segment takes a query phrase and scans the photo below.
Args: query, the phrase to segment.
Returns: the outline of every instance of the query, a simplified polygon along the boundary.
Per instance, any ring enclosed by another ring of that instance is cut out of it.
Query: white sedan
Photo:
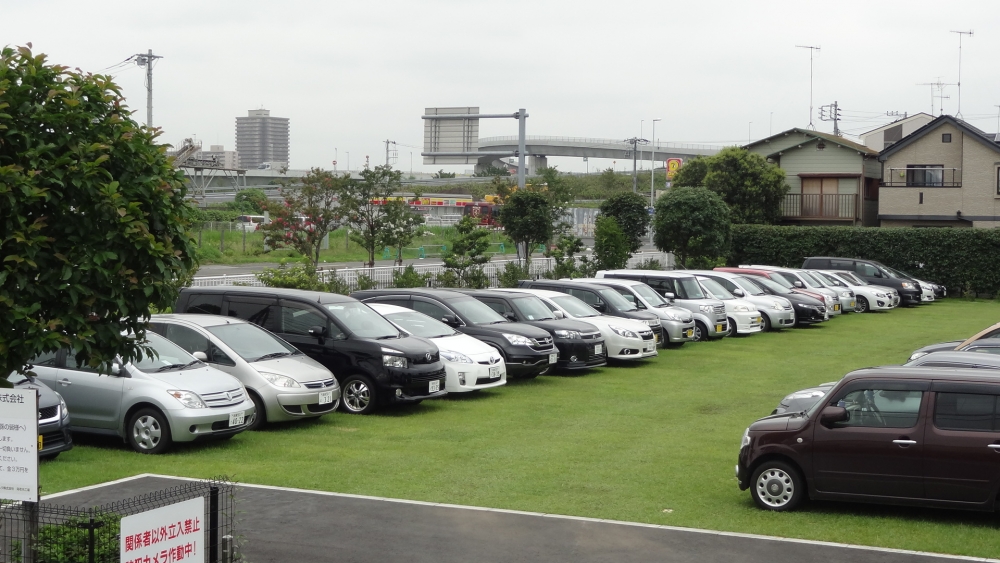
[[[850,272],[835,270],[817,271],[822,275],[834,278],[843,283],[855,293],[856,298],[856,312],[884,311],[891,310],[899,304],[899,293],[894,289],[882,286],[872,285]]]
[[[422,313],[399,306],[377,303],[368,303],[370,307],[402,330],[410,334],[431,340],[438,348],[446,373],[445,389],[450,393],[463,393],[505,385],[507,377],[505,362],[497,350],[491,346],[477,339],[459,332],[447,325]]]
[[[651,338],[651,328],[645,323],[620,317],[603,315],[578,298],[561,292],[539,289],[505,288],[506,291],[529,293],[538,296],[548,308],[559,316],[581,320],[595,326],[601,333],[605,340],[608,358],[618,360],[631,360],[657,356],[655,339]],[[648,336],[644,340],[643,335]]]

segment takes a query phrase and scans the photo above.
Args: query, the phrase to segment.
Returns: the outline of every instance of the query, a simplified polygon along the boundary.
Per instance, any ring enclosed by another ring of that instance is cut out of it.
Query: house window
[[[952,141],[952,134],[950,133],[943,133],[942,136],[942,143],[951,143]]]
[[[997,195],[1000,195],[1000,168],[997,168],[997,186],[996,184],[997,191]]]
[[[943,165],[931,165],[917,164],[915,165],[907,165],[906,176],[906,186],[943,186]]]

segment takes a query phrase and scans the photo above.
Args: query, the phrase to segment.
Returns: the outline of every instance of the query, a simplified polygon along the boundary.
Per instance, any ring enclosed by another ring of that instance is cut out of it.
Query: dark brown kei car
[[[736,472],[741,491],[749,488],[758,507],[775,511],[792,510],[807,498],[994,511],[1000,502],[1000,374],[991,375],[993,370],[916,367],[886,367],[859,370],[846,375],[825,397],[807,411],[768,416],[753,423],[744,433]]]

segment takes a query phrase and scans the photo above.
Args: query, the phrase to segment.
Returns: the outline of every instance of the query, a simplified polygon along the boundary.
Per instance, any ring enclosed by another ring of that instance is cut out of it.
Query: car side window
[[[273,313],[274,305],[273,301],[264,299],[244,298],[237,296],[227,298],[228,304],[227,315],[245,320],[267,329],[275,329],[276,320]]]
[[[222,314],[222,310],[223,294],[193,294],[189,296],[185,312],[188,313],[194,313],[220,315]]]
[[[881,277],[881,275],[877,268],[870,264],[864,263],[856,263],[856,270],[860,275],[868,277]]]
[[[918,418],[923,392],[916,390],[860,389],[849,393],[837,402],[837,406],[845,408],[848,412],[849,420],[836,424],[841,427],[868,427],[909,428],[916,425]]]
[[[589,291],[576,289],[567,289],[565,292],[583,301],[592,307],[601,302],[598,296],[594,293]]]
[[[58,351],[53,352],[44,352],[33,357],[28,363],[34,366],[57,367],[57,361]]]
[[[613,286],[610,288],[614,290],[618,293],[630,303],[636,306],[637,308],[644,309],[645,307],[641,302],[637,300],[634,294],[629,290],[625,288]]]
[[[420,299],[414,299],[412,302],[412,308],[417,311],[438,320],[440,320],[447,316],[452,314],[451,312],[438,304]]]
[[[481,301],[502,316],[512,315],[511,316],[515,315],[513,310],[505,301],[490,299],[485,299]]]
[[[854,264],[852,261],[840,260],[831,260],[831,268],[839,270],[854,270]]]
[[[67,349],[65,360],[65,367],[70,370],[94,373],[98,373],[99,369],[89,366],[87,363],[78,361],[76,356],[79,351],[74,348]],[[104,371],[107,373],[108,369]]]
[[[783,272],[776,272],[776,273],[794,286],[796,282],[801,282],[798,278],[792,274]]]
[[[280,307],[281,313],[281,333],[302,336],[309,336],[309,329],[315,326],[328,327],[328,322],[327,317],[313,307],[307,305],[283,301]]]
[[[717,282],[721,285],[726,289],[731,292],[738,289],[742,290],[741,288],[731,281],[727,279],[723,278],[710,278]]]
[[[1000,354],[1000,347],[992,346],[974,346],[970,345],[963,350],[973,352],[991,354]]]
[[[945,430],[972,431],[995,431],[1000,430],[1000,413],[998,413],[998,403],[1000,403],[1000,396],[995,395],[979,394],[945,393],[939,391],[936,395],[934,411],[934,424],[937,428]]]
[[[156,331],[191,354],[198,352],[205,353],[208,363],[228,366],[235,366],[235,362],[226,354],[215,346],[208,338],[191,328],[172,324],[166,323],[159,325]]]

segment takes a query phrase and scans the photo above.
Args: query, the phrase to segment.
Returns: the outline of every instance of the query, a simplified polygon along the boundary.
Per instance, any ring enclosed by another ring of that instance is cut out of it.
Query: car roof
[[[173,313],[169,314],[155,314],[151,316],[150,322],[165,321],[178,321],[184,323],[188,323],[202,327],[206,327],[230,324],[253,324],[238,318],[219,315],[205,314]]]
[[[987,334],[993,331],[1000,329],[1000,323],[996,323],[980,331],[967,339],[957,346],[956,348],[964,347],[974,342],[983,338]]]
[[[883,265],[881,263],[875,260],[870,259],[858,258],[845,257],[829,256],[812,256],[808,257],[805,257],[805,260],[816,259],[825,259],[848,260],[852,261],[865,262],[874,264]]]
[[[993,354],[962,351],[936,351],[924,355],[913,361],[924,363],[928,361],[936,361],[969,363],[981,365],[987,365],[1000,369],[1000,356]]]
[[[404,312],[416,312],[412,309],[390,304],[373,302],[375,303],[366,303],[375,311],[382,315]]]
[[[764,275],[775,273],[770,270],[764,270],[755,268],[737,267],[722,267],[712,270],[717,272],[735,274]]]
[[[305,300],[320,303],[331,303],[357,301],[353,298],[348,296],[333,293],[294,289],[264,287],[228,286],[190,287],[181,289],[181,294],[241,294],[263,296],[261,297],[272,296]]]
[[[538,288],[506,288],[506,290],[512,293],[519,293],[539,296],[540,297],[552,298],[559,297],[572,297],[566,293]]]
[[[692,274],[680,271],[650,270],[634,270],[621,269],[617,270],[602,270],[598,272],[598,274],[602,273],[609,274],[640,274],[655,277],[669,277],[673,278],[682,277],[692,277]]]
[[[498,288],[496,289],[458,289],[456,292],[475,297],[480,296],[488,297],[505,296],[512,297],[514,293],[521,293],[517,292],[508,291],[508,288]]]
[[[470,297],[466,294],[458,291],[446,289],[422,288],[388,288],[382,289],[363,290],[352,292],[352,295],[360,295],[364,297],[391,295],[416,295],[428,297],[434,297],[441,300],[446,300],[464,297]]]
[[[533,283],[549,284],[561,287],[578,287],[582,289],[589,289],[593,291],[608,290],[607,286],[595,283],[589,283],[572,281],[552,280],[529,280]]]
[[[612,285],[626,286],[645,285],[643,282],[636,280],[620,278],[579,278],[574,280],[583,283],[591,283],[601,285],[607,284]]]
[[[876,379],[923,380],[928,381],[939,380],[990,383],[1000,383],[1000,373],[976,368],[945,368],[922,366],[884,366],[856,370],[844,376],[844,380],[867,379]]]

